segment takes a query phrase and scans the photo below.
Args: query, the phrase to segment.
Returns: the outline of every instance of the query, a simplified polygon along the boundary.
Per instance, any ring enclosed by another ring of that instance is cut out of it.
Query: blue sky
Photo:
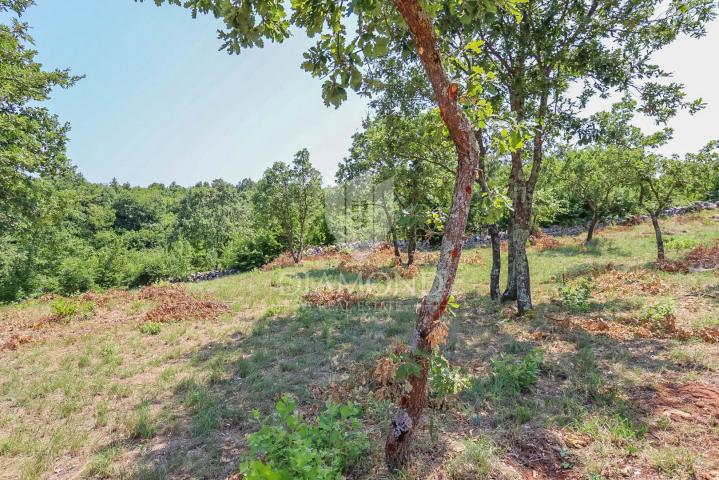
[[[363,99],[353,96],[338,109],[324,107],[320,94],[320,81],[300,70],[301,54],[311,42],[302,33],[280,45],[269,44],[263,49],[246,50],[238,57],[218,51],[217,21],[208,17],[191,18],[188,11],[175,7],[156,7],[153,2],[137,3],[131,0],[38,0],[23,18],[32,25],[40,60],[48,67],[72,68],[73,73],[87,75],[73,89],[55,91],[48,107],[71,125],[69,152],[73,162],[90,181],[107,182],[113,178],[141,185],[155,182],[189,184],[221,177],[234,183],[246,177],[258,178],[273,161],[289,161],[297,150],[308,147],[312,160],[330,183],[337,163],[341,160],[368,110]],[[675,139],[664,152],[681,154],[697,149],[712,138],[719,138],[719,90],[715,85],[719,67],[711,58],[719,48],[719,22],[713,22],[705,39],[682,39],[659,54],[655,60],[665,68],[677,72],[675,80],[686,83],[690,97],[702,96],[710,107],[693,117],[682,114],[671,123],[676,130]],[[651,122],[642,122],[642,127],[653,128]],[[602,108],[597,101],[591,110]]]
[[[234,182],[246,177],[258,178],[273,161],[290,161],[296,151],[307,146],[314,163],[330,181],[337,163],[346,153],[352,134],[358,129],[367,111],[366,102],[355,95],[339,109],[325,107],[320,96],[320,81],[299,69],[302,53],[311,42],[302,34],[280,45],[267,44],[265,48],[248,50],[237,56],[218,51],[217,21],[209,17],[191,18],[188,11],[177,7],[156,7],[153,2],[136,3],[131,0],[38,0],[23,18],[32,26],[40,61],[48,67],[66,67],[86,77],[71,89],[55,91],[48,107],[71,125],[69,155],[82,173],[91,181],[107,182],[114,177],[141,186],[155,181],[188,185],[218,177]]]

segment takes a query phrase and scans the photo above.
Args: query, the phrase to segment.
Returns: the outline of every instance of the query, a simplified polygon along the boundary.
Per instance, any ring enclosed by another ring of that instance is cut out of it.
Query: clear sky
[[[48,107],[71,125],[69,153],[74,164],[90,181],[107,182],[113,178],[141,185],[155,182],[189,184],[221,177],[233,183],[247,177],[258,178],[273,161],[289,161],[297,150],[308,147],[312,161],[331,182],[337,162],[345,156],[352,136],[368,111],[364,100],[353,95],[338,109],[324,107],[320,94],[320,81],[299,69],[302,53],[310,43],[303,33],[281,45],[267,44],[263,50],[253,49],[234,57],[218,50],[217,21],[206,16],[193,20],[185,9],[174,7],[156,7],[152,1],[137,4],[131,0],[38,0],[23,18],[32,25],[40,60],[48,67],[68,68],[86,77],[70,90],[56,90]],[[704,40],[683,39],[663,51],[656,59],[666,69],[677,72],[675,79],[686,84],[690,97],[702,96],[710,107],[695,116],[681,115],[671,123],[676,130],[675,139],[665,150],[669,154],[696,150],[712,138],[719,138],[719,65],[715,58],[719,49],[719,22],[713,22]]]

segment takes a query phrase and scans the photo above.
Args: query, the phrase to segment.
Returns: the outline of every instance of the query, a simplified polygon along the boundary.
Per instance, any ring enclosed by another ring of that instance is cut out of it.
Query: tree
[[[521,20],[516,22],[514,12],[499,11],[475,22],[449,15],[440,15],[436,22],[449,41],[447,47],[459,52],[466,45],[476,45],[477,49],[459,57],[451,68],[468,75],[478,68],[496,75],[494,98],[495,111],[506,113],[518,125],[516,143],[522,147],[512,151],[508,192],[513,204],[509,228],[509,267],[507,287],[502,295],[505,300],[515,300],[520,314],[532,308],[530,276],[526,252],[526,242],[531,229],[533,199],[542,166],[546,141],[561,131],[571,133],[580,126],[577,114],[593,95],[607,95],[613,91],[637,91],[644,112],[664,122],[680,108],[695,110],[701,106],[701,101],[686,101],[680,84],[659,82],[671,74],[651,63],[652,53],[673,41],[680,33],[698,37],[705,33],[704,24],[715,17],[717,7],[712,0],[677,1],[667,4],[659,0],[622,0],[614,2],[586,1],[534,0],[518,5]],[[581,86],[580,95],[572,95],[571,85]]]
[[[305,245],[305,236],[309,221],[313,218],[317,218],[321,213],[322,198],[321,175],[310,163],[308,150],[304,149],[297,152],[291,167],[282,162],[276,162],[264,172],[263,177],[258,181],[253,201],[256,210],[266,222],[278,225],[285,235],[286,244],[296,264],[300,262]]]
[[[210,267],[217,267],[223,249],[233,237],[237,236],[241,231],[249,227],[248,200],[241,192],[239,188],[222,180],[215,180],[210,184],[200,183],[191,188],[180,201],[177,209],[176,236],[187,240],[195,249],[205,253]]]
[[[628,179],[624,176],[618,174],[633,155],[636,155],[637,151],[616,146],[595,146],[567,152],[563,170],[562,183],[572,198],[578,200],[587,206],[591,212],[591,218],[588,224],[586,242],[592,241],[595,228],[599,220],[621,201],[627,195]]]
[[[33,41],[29,33],[29,26],[12,17],[9,23],[0,26],[0,231],[18,228],[24,221],[30,221],[38,212],[38,196],[44,194],[31,179],[38,177],[47,178],[58,174],[69,167],[66,155],[66,144],[69,125],[61,123],[59,119],[39,104],[48,99],[54,87],[69,88],[81,77],[73,76],[66,70],[43,70],[42,65],[35,60],[37,52],[31,48]],[[33,2],[29,0],[0,0],[0,13],[20,16]]]
[[[442,131],[443,126],[436,112],[431,111],[411,117],[392,114],[380,115],[364,122],[364,131],[354,135],[349,154],[339,166],[336,176],[339,183],[350,181],[370,175],[375,185],[392,180],[393,190],[393,201],[379,201],[384,210],[397,261],[403,264],[398,244],[399,233],[406,239],[407,266],[413,263],[418,240],[422,232],[430,236],[437,231],[432,219],[448,207],[451,188],[451,177],[446,173],[454,174],[450,166],[454,161],[451,148]]]
[[[478,165],[479,149],[472,123],[464,110],[458,84],[451,82],[444,62],[447,58],[440,42],[447,30],[442,23],[477,22],[488,12],[496,12],[498,4],[518,15],[513,0],[486,0],[479,2],[396,0],[392,4],[366,0],[342,3],[326,0],[300,0],[292,3],[292,16],[287,20],[286,3],[278,0],[250,1],[237,5],[223,0],[188,0],[183,4],[197,12],[210,13],[224,20],[226,28],[218,34],[229,53],[238,53],[243,47],[262,46],[264,40],[281,41],[289,35],[290,23],[305,30],[312,36],[320,34],[316,43],[305,55],[302,67],[316,76],[327,78],[321,87],[326,104],[338,106],[347,96],[347,88],[361,91],[364,81],[363,71],[369,59],[382,57],[391,49],[403,53],[406,58],[419,58],[433,91],[439,112],[457,152],[456,178],[448,217],[444,227],[440,257],[432,287],[421,303],[412,340],[412,359],[419,367],[409,380],[412,388],[402,399],[392,419],[385,446],[386,460],[391,471],[405,466],[410,457],[410,445],[425,404],[430,356],[434,346],[430,334],[437,328],[448,305],[458,265]],[[354,28],[354,35],[348,36],[348,28]],[[180,6],[181,0],[167,0]]]
[[[634,178],[639,190],[639,203],[649,214],[654,229],[657,248],[657,259],[660,263],[665,260],[665,251],[662,233],[659,222],[660,215],[679,198],[689,199],[706,176],[701,164],[690,159],[681,160],[675,157],[670,158],[654,153],[640,155],[633,163]]]

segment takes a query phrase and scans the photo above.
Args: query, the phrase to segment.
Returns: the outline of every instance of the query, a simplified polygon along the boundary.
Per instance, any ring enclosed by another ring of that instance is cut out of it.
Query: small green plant
[[[673,301],[669,300],[667,301],[661,301],[648,306],[642,313],[640,317],[640,322],[647,325],[653,330],[664,331],[673,329],[676,311],[675,305]]]
[[[697,241],[691,238],[683,237],[671,237],[664,242],[667,249],[679,250],[690,249],[696,247],[699,243]]]
[[[157,335],[161,333],[162,327],[159,322],[146,322],[140,325],[139,330],[142,334],[151,335]]]
[[[319,415],[314,423],[306,422],[297,410],[296,404],[291,396],[285,395],[275,404],[275,411],[268,419],[262,420],[258,411],[254,411],[253,416],[261,425],[260,430],[247,436],[250,451],[248,459],[241,464],[240,470],[246,480],[292,479],[297,480],[340,480],[342,476],[369,448],[369,443],[358,417],[360,410],[356,405],[349,403],[340,405],[328,403],[326,409]]]
[[[560,303],[572,313],[576,314],[589,312],[590,308],[590,302],[592,295],[592,287],[591,283],[588,279],[584,279],[579,282],[574,284],[566,284],[559,287]]]
[[[92,302],[82,301],[75,302],[64,298],[60,298],[51,303],[51,308],[55,316],[64,320],[72,320],[82,316],[87,316],[94,311],[94,305]]]
[[[457,456],[450,461],[446,467],[451,479],[468,479],[470,478],[479,480],[489,478],[494,469],[494,465],[497,461],[498,453],[496,447],[487,439],[481,438],[477,440],[469,440],[464,443],[464,450]]]
[[[521,356],[504,354],[504,353],[493,356],[491,360],[492,368],[490,379],[489,389],[494,396],[499,398],[516,396],[526,391],[538,381],[541,371],[541,367],[543,363],[543,355],[540,349],[535,348]]]
[[[460,367],[453,367],[442,353],[436,348],[433,353],[429,375],[430,389],[431,395],[435,398],[442,398],[451,395],[456,395],[466,388],[469,384],[469,380],[462,372]]]
[[[152,424],[149,411],[149,406],[147,402],[142,402],[129,417],[127,424],[130,439],[147,439],[152,438],[155,434],[155,428]]]

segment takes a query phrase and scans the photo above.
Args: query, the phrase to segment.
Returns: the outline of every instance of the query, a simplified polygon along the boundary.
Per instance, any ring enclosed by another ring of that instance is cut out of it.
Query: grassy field
[[[350,474],[351,479],[390,478],[383,465],[383,442],[393,392],[373,378],[374,365],[398,342],[406,342],[413,326],[416,305],[432,279],[434,267],[430,260],[415,278],[365,281],[337,270],[337,258],[311,260],[299,266],[247,273],[180,287],[199,299],[226,304],[193,303],[172,288],[160,286],[155,294],[113,292],[64,301],[76,306],[63,314],[56,298],[0,307],[0,413],[0,478],[116,478],[139,479],[184,478],[225,478],[233,473],[245,450],[245,435],[256,428],[249,415],[254,408],[267,413],[282,392],[294,394],[309,417],[328,399],[353,399],[363,405],[362,419],[374,448]],[[446,355],[470,377],[470,385],[462,394],[432,404],[417,440],[413,466],[398,477],[407,479],[542,478],[612,479],[616,478],[719,479],[719,345],[700,335],[719,326],[719,277],[715,271],[668,273],[654,269],[654,237],[650,223],[632,227],[613,227],[599,232],[597,243],[584,247],[580,238],[567,238],[551,249],[530,248],[535,312],[517,319],[513,307],[488,300],[489,249],[465,250],[455,290],[460,306],[451,320]],[[719,219],[709,211],[664,221],[670,258],[679,258],[695,246],[713,244],[719,239]],[[365,302],[348,309],[313,306],[303,301],[303,295],[320,287],[367,292]],[[501,387],[503,380],[533,361],[539,370],[516,390]],[[149,312],[163,320],[175,313],[178,321],[147,322]],[[180,296],[163,304],[163,288]],[[169,312],[173,303],[187,306],[187,319],[181,309]],[[580,298],[586,281],[591,295]]]

